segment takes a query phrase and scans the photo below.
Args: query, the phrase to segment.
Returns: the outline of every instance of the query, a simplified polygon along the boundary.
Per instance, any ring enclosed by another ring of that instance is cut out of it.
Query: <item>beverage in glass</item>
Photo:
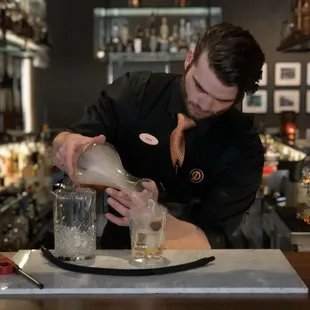
[[[165,236],[165,232],[167,209],[151,200],[150,200],[148,204],[142,207],[135,207],[130,210],[130,231],[131,237],[132,257],[136,262],[147,263],[155,263],[159,261],[163,258]]]
[[[55,256],[63,260],[73,261],[91,259],[95,257],[96,247],[96,193],[94,190],[85,188],[77,188],[75,189],[59,189],[54,192],[54,230]]]

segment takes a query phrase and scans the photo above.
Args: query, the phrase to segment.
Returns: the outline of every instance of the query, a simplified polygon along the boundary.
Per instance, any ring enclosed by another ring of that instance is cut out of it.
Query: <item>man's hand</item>
[[[106,213],[106,218],[110,221],[117,225],[122,226],[128,226],[129,224],[130,209],[135,206],[138,207],[142,207],[147,201],[150,197],[157,202],[158,198],[158,190],[156,184],[152,181],[142,180],[140,191],[143,187],[145,189],[141,192],[137,192],[133,191],[130,195],[121,191],[116,190],[112,188],[108,188],[106,191],[109,196],[110,196],[107,201],[109,205],[119,213],[123,217],[118,217],[110,213]]]
[[[196,250],[209,249],[211,248],[207,238],[203,232],[199,228],[194,225],[180,220],[168,214],[167,217],[165,232],[165,242],[164,247],[167,249],[189,249]],[[119,213],[122,217],[118,217],[110,213],[106,213],[106,218],[110,221],[117,225],[122,226],[129,226],[129,220],[130,210],[135,204],[130,196],[120,191],[108,187],[107,192],[109,196],[108,201],[109,205]],[[155,186],[155,183],[152,184]]]
[[[67,132],[63,132],[56,136],[53,142],[53,163],[59,168],[67,173],[71,179],[71,180],[76,181],[75,174],[77,155],[78,151],[84,146],[88,144],[96,142],[100,144],[104,144],[106,140],[105,136],[101,135],[93,138],[84,136],[77,134]]]
[[[113,223],[120,226],[128,226],[129,224],[129,211],[132,206],[133,206],[133,203],[131,199],[128,195],[123,192],[116,190],[112,188],[108,188],[106,191],[109,196],[110,196],[107,201],[109,205],[119,213],[122,217],[118,217],[110,213],[105,214],[106,218]]]

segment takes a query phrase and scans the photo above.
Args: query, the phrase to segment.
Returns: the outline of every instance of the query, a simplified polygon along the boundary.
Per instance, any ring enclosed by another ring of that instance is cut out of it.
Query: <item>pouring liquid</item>
[[[99,191],[104,191],[111,186],[100,185],[96,184],[79,184],[79,187],[84,188],[89,188]]]

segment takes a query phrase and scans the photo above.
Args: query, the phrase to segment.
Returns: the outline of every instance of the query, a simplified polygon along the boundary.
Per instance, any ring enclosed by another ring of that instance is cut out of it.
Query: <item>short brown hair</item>
[[[262,67],[265,61],[265,57],[259,44],[250,33],[250,32],[240,27],[227,23],[221,23],[209,28],[197,44],[194,55],[193,61],[197,62],[201,54],[207,50],[210,67],[222,83],[228,86],[238,85],[239,90],[239,94],[243,98],[244,93],[251,94],[255,93],[258,88],[258,83],[262,75]]]

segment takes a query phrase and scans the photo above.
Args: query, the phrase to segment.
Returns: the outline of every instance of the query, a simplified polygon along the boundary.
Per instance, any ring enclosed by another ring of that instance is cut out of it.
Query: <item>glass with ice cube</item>
[[[153,263],[160,262],[163,257],[164,246],[167,209],[150,199],[144,206],[136,206],[130,210],[130,231],[131,237],[132,257],[134,261],[142,263]]]
[[[63,260],[72,261],[91,259],[95,257],[96,245],[96,193],[94,190],[86,188],[80,188],[72,189],[59,189],[54,192],[54,204],[53,208],[54,214],[54,230],[55,256]]]

